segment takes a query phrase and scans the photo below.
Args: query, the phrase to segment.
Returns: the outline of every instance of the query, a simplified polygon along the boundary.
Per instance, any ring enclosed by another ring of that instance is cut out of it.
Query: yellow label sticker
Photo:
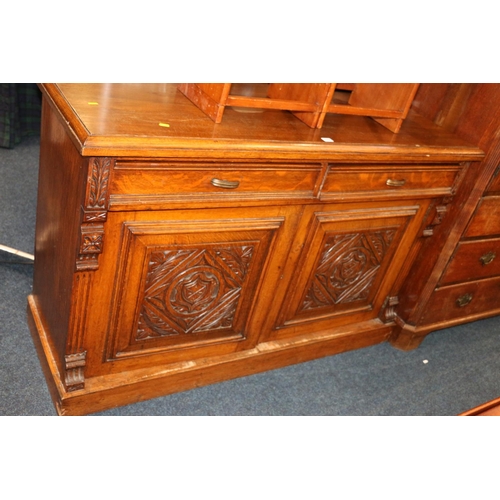
[[[168,128],[171,126],[167,123],[163,123],[161,122],[160,121],[159,126]]]
[[[88,102],[88,105],[94,105],[94,106],[99,104],[97,103],[99,102]]]

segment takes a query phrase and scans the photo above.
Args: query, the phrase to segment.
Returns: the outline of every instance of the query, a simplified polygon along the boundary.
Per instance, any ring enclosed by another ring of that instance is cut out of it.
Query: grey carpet
[[[131,415],[196,416],[221,415],[322,415],[326,416],[423,415],[454,415],[494,398],[500,397],[500,318],[492,318],[433,333],[426,338],[420,348],[409,352],[403,352],[383,344],[260,374],[221,383],[102,412],[96,415],[108,416]],[[26,323],[26,297],[30,292],[32,280],[32,267],[7,254],[0,252],[0,373],[0,415],[56,415],[53,407]],[[12,150],[0,149],[0,243],[33,253],[39,138],[29,138]]]

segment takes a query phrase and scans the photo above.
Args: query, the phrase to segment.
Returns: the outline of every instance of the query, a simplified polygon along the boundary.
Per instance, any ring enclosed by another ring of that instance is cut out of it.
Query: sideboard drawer
[[[468,241],[459,243],[457,251],[447,268],[441,281],[441,285],[473,280],[500,275],[500,238]]]
[[[374,165],[351,166],[345,165],[331,165],[321,192],[321,199],[336,198],[342,199],[362,196],[379,197],[397,197],[410,195],[430,193],[443,195],[450,194],[460,167],[459,165]]]
[[[491,311],[500,311],[500,277],[470,282],[465,284],[453,285],[441,288],[434,292],[425,312],[423,319],[424,324],[456,319],[484,313]]]
[[[266,198],[276,197],[311,198],[317,193],[321,179],[322,164],[295,165],[291,164],[249,164],[229,163],[225,164],[205,163],[195,163],[137,162],[117,161],[111,183],[111,195],[138,195],[143,200],[148,197],[161,198],[166,200],[219,199],[229,198],[234,199],[249,197]]]
[[[490,196],[482,199],[465,233],[465,237],[489,236],[496,235],[500,235],[500,196]]]

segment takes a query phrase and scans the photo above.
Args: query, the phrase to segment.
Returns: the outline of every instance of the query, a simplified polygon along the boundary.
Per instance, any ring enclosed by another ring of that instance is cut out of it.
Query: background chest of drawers
[[[393,335],[393,344],[404,349],[416,348],[428,332],[500,314],[500,180],[498,176],[500,161],[500,86],[496,84],[443,84],[438,85],[422,85],[414,105],[420,111],[447,129],[477,145],[486,152],[485,158],[467,172],[446,221],[436,231],[436,239],[424,249],[411,272],[415,279],[406,282],[401,293],[402,299],[398,307],[398,326]]]
[[[41,85],[44,94],[33,293],[29,298],[28,317],[54,402],[60,414],[83,414],[386,341],[395,327],[395,310],[412,265],[434,234],[470,168],[484,157],[481,149],[412,112],[396,135],[365,116],[327,116],[321,130],[311,129],[283,110],[249,114],[227,109],[222,123],[214,124],[171,84]]]

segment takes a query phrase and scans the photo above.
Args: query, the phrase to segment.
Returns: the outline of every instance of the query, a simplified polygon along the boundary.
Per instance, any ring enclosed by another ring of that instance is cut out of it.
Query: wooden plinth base
[[[100,377],[86,378],[84,389],[71,392],[66,391],[49,339],[33,297],[29,295],[27,312],[30,329],[54,404],[59,415],[84,415],[142,401],[215,383],[307,361],[318,358],[383,342],[389,338],[391,326],[376,320],[311,335],[290,339],[263,343],[256,348],[232,354],[167,365],[146,368]]]

